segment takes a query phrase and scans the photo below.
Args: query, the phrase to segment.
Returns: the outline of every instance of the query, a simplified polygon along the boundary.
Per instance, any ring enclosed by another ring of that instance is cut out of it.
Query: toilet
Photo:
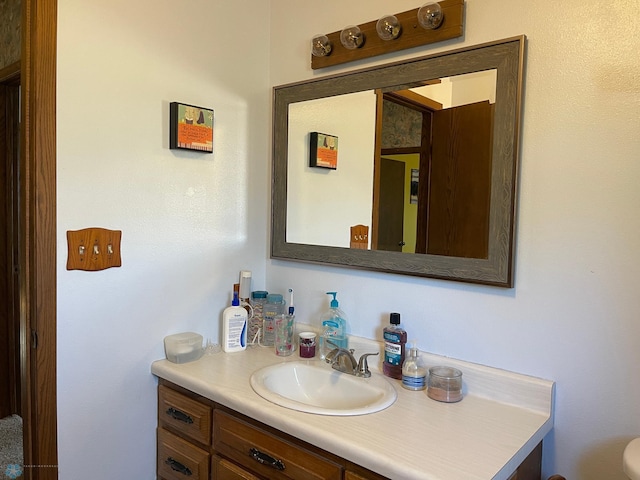
[[[629,443],[625,449],[623,455],[623,470],[630,480],[640,480],[640,438],[636,438]]]

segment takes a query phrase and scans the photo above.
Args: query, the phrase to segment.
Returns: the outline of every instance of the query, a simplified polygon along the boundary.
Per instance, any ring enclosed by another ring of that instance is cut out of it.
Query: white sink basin
[[[383,376],[375,373],[369,378],[362,378],[336,371],[327,364],[319,361],[304,361],[281,363],[263,368],[253,373],[250,379],[251,386],[258,395],[278,405],[295,410],[314,414],[347,416],[373,413],[384,409],[393,404],[397,396],[395,389]]]

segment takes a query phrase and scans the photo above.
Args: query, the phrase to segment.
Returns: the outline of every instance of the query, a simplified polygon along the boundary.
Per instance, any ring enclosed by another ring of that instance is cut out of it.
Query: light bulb
[[[401,26],[397,18],[393,15],[385,15],[379,19],[376,25],[376,30],[378,35],[381,39],[386,41],[398,38],[401,32]]]
[[[319,57],[327,56],[331,53],[332,49],[332,45],[330,41],[326,35],[319,34],[313,37],[311,44],[312,44],[312,55]]]
[[[363,34],[358,26],[351,25],[346,27],[341,31],[340,38],[342,45],[346,48],[351,50],[356,49],[360,47],[364,44],[365,39]]]
[[[418,11],[417,17],[420,24],[423,28],[428,29],[437,29],[442,24],[444,17],[440,4],[436,2],[428,2],[423,5]]]

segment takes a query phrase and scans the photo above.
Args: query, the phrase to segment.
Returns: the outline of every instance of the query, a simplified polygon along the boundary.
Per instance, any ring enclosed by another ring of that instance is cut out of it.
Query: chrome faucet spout
[[[366,353],[361,356],[358,362],[357,371],[356,375],[361,376],[367,378],[371,376],[371,372],[369,371],[367,358],[370,356],[375,356],[379,355],[379,351],[375,353]]]
[[[368,378],[372,375],[368,367],[367,358],[368,356],[377,355],[380,353],[367,353],[362,355],[358,361],[354,356],[354,350],[352,349],[348,350],[337,346],[327,354],[325,358],[326,362],[331,364],[333,368],[341,372],[360,377]]]

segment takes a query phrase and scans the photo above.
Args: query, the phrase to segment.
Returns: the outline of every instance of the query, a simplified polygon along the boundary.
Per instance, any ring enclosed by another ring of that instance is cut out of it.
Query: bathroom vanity
[[[250,385],[250,374],[269,364],[301,361],[296,354],[284,359],[275,356],[271,349],[257,347],[233,354],[216,353],[187,364],[175,364],[165,360],[154,361],[151,370],[158,378],[158,478],[166,480],[181,479],[252,479],[269,478],[358,480],[387,478],[459,480],[484,479],[509,480],[539,479],[543,438],[552,428],[553,382],[429,354],[422,355],[425,365],[453,365],[463,372],[465,398],[459,403],[447,404],[429,399],[424,391],[413,392],[402,388],[400,381],[388,379],[397,392],[397,399],[389,408],[368,415],[342,416],[308,414],[276,405],[256,394]],[[361,339],[361,344],[350,343],[357,353],[369,352],[381,346],[376,342]],[[379,374],[375,365],[371,365],[374,375]]]
[[[354,480],[362,478],[371,479],[381,479],[386,478],[339,457],[225,407],[161,379],[158,392],[159,411],[158,438],[158,477],[167,480],[188,478],[201,479],[249,479],[270,478]]]

